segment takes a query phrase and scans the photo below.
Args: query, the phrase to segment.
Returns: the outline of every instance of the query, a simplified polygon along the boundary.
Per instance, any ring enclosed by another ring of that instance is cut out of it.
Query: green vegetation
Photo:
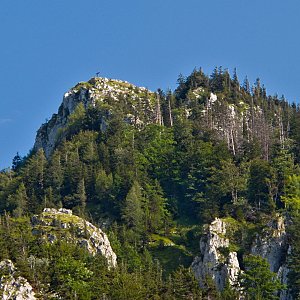
[[[89,89],[93,87],[91,83],[89,82],[81,82],[77,84],[74,88],[74,89],[78,90],[82,88]]]
[[[242,290],[246,295],[246,299],[253,300],[264,300],[279,299],[278,295],[276,295],[276,292],[284,287],[279,281],[276,277],[275,273],[270,271],[270,267],[267,261],[259,256],[250,255],[244,258],[245,272],[240,275],[240,281]]]
[[[266,276],[266,285],[259,285],[259,297],[253,294],[252,286],[257,286],[256,277],[251,279],[251,272],[258,272],[253,265],[254,257],[246,258],[256,233],[260,233],[266,223],[280,212],[285,212],[295,224],[289,235],[294,236],[292,257],[293,287],[295,295],[299,295],[300,262],[299,257],[300,242],[295,229],[299,209],[300,109],[295,104],[289,105],[285,99],[268,95],[258,79],[251,90],[247,79],[241,87],[236,72],[232,78],[227,70],[217,67],[209,77],[200,70],[195,70],[187,77],[180,76],[176,91],[151,93],[127,83],[108,81],[109,86],[132,92],[128,97],[120,94],[118,99],[108,96],[92,105],[85,106],[81,102],[69,116],[67,125],[59,130],[55,149],[48,159],[41,148],[22,159],[18,154],[14,159],[12,169],[4,170],[0,173],[0,236],[1,259],[10,258],[15,262],[21,271],[37,289],[43,288],[48,293],[55,291],[64,299],[206,299],[207,295],[214,295],[212,299],[236,297],[236,292],[228,286],[221,295],[211,283],[208,289],[200,290],[189,268],[194,257],[199,254],[199,242],[203,225],[211,222],[216,217],[224,218],[228,226],[226,236],[230,241],[229,247],[218,250],[226,257],[230,251],[237,251],[240,257],[245,257],[245,274],[240,279],[248,299],[272,299],[273,292],[282,288],[267,271],[268,267],[264,261],[257,258],[255,262],[262,267],[262,277]],[[83,251],[61,242],[50,245],[41,244],[38,237],[31,234],[29,218],[33,214],[41,212],[44,207],[66,207],[96,224],[104,224],[118,259],[118,269],[108,270],[101,256],[91,257]],[[33,256],[48,262],[39,269],[31,270],[28,266],[28,257]],[[95,81],[76,85],[75,90],[94,88]],[[42,135],[47,135],[47,123],[41,129]],[[132,116],[133,121],[128,121],[128,115]]]

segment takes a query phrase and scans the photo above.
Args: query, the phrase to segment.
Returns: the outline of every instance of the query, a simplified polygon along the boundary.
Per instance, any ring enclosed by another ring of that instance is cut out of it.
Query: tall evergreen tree
[[[16,192],[8,197],[8,204],[13,207],[13,215],[17,217],[21,217],[22,216],[27,212],[28,206],[28,199],[25,186],[23,182],[22,182],[17,189]]]
[[[15,171],[19,170],[19,169],[22,165],[23,160],[21,156],[20,156],[18,152],[17,151],[16,157],[15,155],[12,161],[12,170]]]
[[[137,181],[135,181],[129,191],[126,197],[123,210],[122,211],[122,217],[125,222],[129,227],[134,229],[138,231],[142,230],[143,224],[144,219],[143,221],[144,214],[142,209],[143,199],[141,187]]]
[[[268,300],[279,299],[278,292],[284,288],[284,287],[277,278],[275,273],[270,271],[270,265],[266,260],[259,256],[250,255],[244,259],[245,269],[244,273],[241,273],[239,281],[243,292],[246,296],[246,299],[253,300]]]
[[[254,204],[257,209],[261,210],[270,211],[270,209],[273,211],[275,207],[274,199],[273,198],[275,193],[274,189],[275,183],[275,177],[274,170],[269,163],[265,161],[260,159],[256,159],[251,162],[250,169],[250,176],[248,184],[248,195],[250,203]]]
[[[85,210],[87,199],[85,188],[85,183],[84,179],[81,179],[78,184],[77,189],[77,194],[79,205],[83,212],[85,211]]]

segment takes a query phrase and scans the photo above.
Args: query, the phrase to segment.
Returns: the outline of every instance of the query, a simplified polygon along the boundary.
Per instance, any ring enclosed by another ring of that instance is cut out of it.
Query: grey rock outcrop
[[[279,215],[274,219],[267,223],[266,226],[260,234],[256,234],[256,236],[252,244],[251,251],[252,254],[261,256],[267,260],[270,265],[270,271],[277,273],[277,276],[281,283],[286,285],[288,282],[288,276],[289,270],[286,262],[288,256],[291,252],[291,248],[288,243],[288,239],[286,229],[286,221],[284,217]],[[280,300],[292,300],[289,290],[283,290],[280,296]]]
[[[42,214],[33,216],[31,221],[33,228],[33,233],[40,235],[49,242],[52,243],[57,240],[57,229],[60,229],[60,237],[68,242],[75,243],[87,249],[90,254],[94,255],[99,254],[105,257],[107,260],[109,267],[115,267],[117,263],[117,259],[116,255],[112,249],[107,235],[99,228],[87,221],[79,217],[72,214],[73,211],[62,208],[58,210],[54,209],[45,208]]]
[[[20,276],[16,276],[16,269],[11,260],[5,260],[0,262],[0,271],[2,275],[1,277],[0,286],[1,300],[36,300],[35,294],[32,287],[26,279]]]
[[[282,284],[284,284],[286,287],[288,283],[288,276],[290,271],[287,265],[288,264],[283,264],[279,269],[277,273],[278,278]],[[280,300],[293,300],[293,298],[289,289],[284,289],[286,290],[281,291],[280,296]]]
[[[206,288],[206,282],[207,278],[211,278],[219,291],[223,290],[227,281],[234,287],[238,287],[237,281],[238,275],[241,271],[239,262],[237,257],[237,253],[233,251],[229,251],[230,241],[228,237],[228,225],[224,220],[216,218],[207,228],[204,234],[200,240],[200,256],[196,257],[191,267],[202,288]],[[288,279],[289,269],[287,265],[287,260],[288,256],[291,252],[291,248],[288,243],[288,238],[286,230],[287,221],[283,216],[277,215],[275,218],[268,222],[261,232],[257,232],[253,239],[252,244],[249,250],[251,254],[260,256],[266,259],[270,265],[270,271],[277,273],[278,278],[282,284],[287,285]],[[293,300],[289,289],[281,291],[280,300]]]
[[[257,233],[251,248],[251,253],[255,255],[259,255],[266,259],[270,265],[270,271],[277,273],[279,269],[283,263],[286,259],[288,248],[287,235],[285,223],[283,216],[277,216],[279,217],[267,223],[265,228],[259,235]]]
[[[195,258],[194,262],[192,264],[192,269],[201,287],[205,287],[205,283],[208,277],[213,279],[218,290],[222,290],[225,286],[227,279],[231,285],[237,284],[237,279],[240,269],[239,263],[237,257],[237,253],[228,251],[229,243],[229,239],[225,237],[226,233],[226,223],[217,217],[208,227],[205,235],[200,239],[200,256]],[[224,254],[226,251],[228,254]]]
[[[34,150],[43,149],[47,158],[52,153],[58,141],[62,139],[65,134],[64,130],[68,123],[69,117],[81,102],[86,109],[90,106],[94,107],[98,104],[105,103],[106,107],[103,111],[100,122],[100,128],[103,132],[107,129],[108,122],[113,110],[111,105],[113,102],[117,103],[121,101],[125,103],[127,108],[124,112],[124,122],[140,127],[144,124],[153,123],[157,122],[157,112],[156,97],[154,93],[143,87],[137,87],[125,81],[96,77],[86,82],[81,82],[64,94],[63,100],[60,106],[57,114],[53,114],[52,118],[47,122],[41,126],[37,133],[34,146]]]

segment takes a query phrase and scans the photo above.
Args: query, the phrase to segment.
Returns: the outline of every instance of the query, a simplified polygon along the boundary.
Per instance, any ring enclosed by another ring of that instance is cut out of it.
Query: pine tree
[[[210,87],[213,92],[219,92],[223,91],[223,83],[224,85],[223,78],[223,74],[222,67],[219,67],[219,70],[216,66],[213,72],[210,77]]]
[[[258,210],[264,210],[269,212],[274,210],[275,206],[274,199],[273,200],[274,195],[275,177],[274,169],[270,165],[269,163],[260,159],[256,159],[251,162],[250,169],[250,177],[248,183],[248,194],[249,202],[255,205]]]
[[[220,167],[216,168],[212,168],[212,174],[210,178],[209,193],[211,198],[216,200],[228,197],[233,204],[237,204],[239,194],[243,194],[246,189],[246,180],[245,176],[234,163],[230,160],[224,160],[220,162]]]
[[[243,88],[246,93],[250,94],[250,85],[247,75],[244,80],[243,87]]]
[[[16,157],[15,155],[12,161],[12,170],[15,171],[19,170],[23,163],[23,159],[19,154],[17,151]]]
[[[61,155],[59,151],[55,151],[52,155],[47,169],[45,182],[46,180],[46,186],[51,187],[52,189],[53,201],[56,205],[61,200],[62,194],[61,196],[61,191],[63,183],[63,168],[61,160]]]
[[[239,82],[237,74],[237,70],[238,69],[234,68],[233,76],[232,81],[233,79],[233,83],[235,87],[235,88],[239,87]]]
[[[13,208],[14,206],[13,212],[14,216],[19,217],[23,216],[27,211],[28,205],[28,199],[25,186],[23,182],[19,185],[19,186],[14,194],[9,196],[8,200],[9,206],[10,204]]]
[[[287,176],[284,194],[281,198],[281,199],[284,203],[286,208],[291,211],[292,211],[293,214],[297,214],[300,210],[300,175],[292,174],[294,175]]]
[[[86,204],[87,198],[85,190],[85,183],[84,179],[81,179],[79,182],[77,189],[77,194],[79,205],[83,212],[85,211]]]
[[[188,299],[201,300],[202,298],[202,292],[200,288],[199,289],[199,285],[190,269],[181,266],[174,272],[172,280],[173,295],[174,299]]]
[[[293,299],[299,299],[300,295],[300,220],[299,215],[300,214],[295,211],[293,212],[292,213],[292,224],[288,227],[288,232],[290,236],[291,248],[292,250],[288,260],[288,266],[290,269],[290,271],[288,275],[288,285],[291,289],[292,295],[293,295]]]
[[[270,271],[270,265],[266,260],[259,256],[250,255],[244,258],[245,269],[244,273],[240,273],[239,280],[242,290],[246,295],[246,299],[253,300],[268,300],[279,299],[277,293],[284,287],[277,278],[276,273]]]
[[[143,199],[142,194],[141,187],[137,181],[135,181],[129,191],[126,197],[123,210],[122,213],[122,217],[125,222],[129,227],[139,231],[142,229],[143,222],[143,218],[144,214],[143,215],[142,205]]]
[[[148,185],[147,184],[146,193],[148,200],[147,205],[149,215],[147,219],[150,232],[155,232],[163,227],[163,225],[166,225],[168,217],[168,212],[166,208],[166,200],[163,196],[163,191],[158,181],[156,180],[155,180],[153,185],[152,186]]]

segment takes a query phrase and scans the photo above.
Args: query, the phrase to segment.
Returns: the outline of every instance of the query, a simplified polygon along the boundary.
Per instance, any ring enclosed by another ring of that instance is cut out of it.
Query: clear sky
[[[252,83],[258,76],[266,86],[269,94],[284,94],[290,102],[300,100],[300,19],[300,0],[180,0],[105,0],[1,0],[0,13],[0,169],[10,166],[13,157],[18,150],[21,155],[26,155],[33,145],[36,132],[40,125],[56,111],[62,100],[62,95],[79,81],[85,81],[100,71],[102,76],[125,80],[154,90],[158,88],[175,88],[178,74],[188,75],[194,68],[202,66],[205,72],[210,74],[215,66],[222,66],[232,71],[235,66],[242,82],[246,74]]]

